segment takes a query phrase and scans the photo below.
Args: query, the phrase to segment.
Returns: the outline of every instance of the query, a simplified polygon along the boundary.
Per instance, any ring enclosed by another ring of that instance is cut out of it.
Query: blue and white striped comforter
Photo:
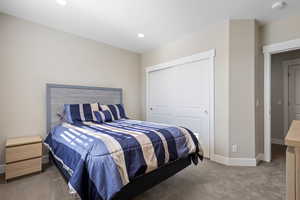
[[[193,160],[197,161],[197,155],[201,158],[203,154],[200,146],[196,138],[192,132],[184,128],[161,124],[132,120],[116,120],[118,121],[100,124],[89,122],[82,122],[74,124],[64,123],[53,128],[51,132],[45,140],[45,144],[56,158],[70,174],[69,185],[71,191],[77,193],[83,199],[88,199],[85,195],[86,191],[86,177],[93,184],[89,186],[89,198],[98,199],[109,200],[135,177],[152,171],[169,162],[186,157],[191,154],[195,155]]]

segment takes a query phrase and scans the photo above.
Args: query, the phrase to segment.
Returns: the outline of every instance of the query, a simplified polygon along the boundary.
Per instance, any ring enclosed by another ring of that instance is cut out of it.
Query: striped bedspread
[[[148,173],[168,163],[192,154],[195,162],[198,162],[198,157],[202,159],[203,154],[200,146],[194,134],[186,128],[148,122],[133,120],[117,120],[112,122],[99,124],[91,122],[82,122],[74,124],[64,123],[58,126],[54,127],[45,140],[45,144],[49,149],[54,157],[60,162],[70,175],[69,183],[70,191],[76,193],[83,199],[96,199],[109,200],[135,177]],[[86,185],[86,178],[93,184]]]

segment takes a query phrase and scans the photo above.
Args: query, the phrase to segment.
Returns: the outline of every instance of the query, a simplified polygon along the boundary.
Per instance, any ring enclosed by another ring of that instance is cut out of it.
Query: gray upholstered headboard
[[[62,113],[64,104],[92,103],[99,102],[102,104],[117,104],[122,103],[122,88],[109,88],[99,87],[77,86],[72,85],[50,84],[46,84],[47,92],[46,102],[47,104],[47,131],[48,133],[53,126],[57,125],[60,121],[56,113]]]

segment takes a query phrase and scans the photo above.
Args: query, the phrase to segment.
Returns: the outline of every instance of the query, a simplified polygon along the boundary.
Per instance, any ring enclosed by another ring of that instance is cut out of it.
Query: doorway
[[[275,81],[274,77],[272,77],[272,66],[274,63],[274,58],[279,55],[287,55],[295,51],[300,49],[300,39],[269,45],[264,47],[264,160],[270,163],[271,159],[272,131],[277,131],[280,136],[281,134],[281,140],[277,140],[278,143],[284,143],[284,137],[287,132],[288,123],[285,122],[285,114],[284,110],[285,106],[289,103],[284,97],[290,98],[286,94],[290,93],[282,88],[285,88],[289,83],[289,78],[284,79],[284,75],[281,76],[282,82],[286,82],[279,89],[273,86],[272,85]],[[274,95],[274,90],[282,93],[283,97],[278,98]],[[276,105],[278,109],[282,111],[282,115],[275,115],[277,110],[273,106]],[[276,119],[280,123],[281,128],[275,128],[271,126],[279,126],[275,123]],[[282,66],[284,62],[282,61],[281,66],[282,75],[284,71]],[[297,58],[293,58],[289,57],[291,58],[284,60],[286,61]],[[273,143],[276,142],[273,138]],[[272,93],[272,86],[274,88]]]
[[[297,116],[300,120],[300,105],[298,112],[297,106],[300,99],[299,95],[300,85],[300,50],[296,50],[272,55],[271,74],[271,132],[272,144],[284,145],[284,139],[291,123],[291,121],[296,119]]]

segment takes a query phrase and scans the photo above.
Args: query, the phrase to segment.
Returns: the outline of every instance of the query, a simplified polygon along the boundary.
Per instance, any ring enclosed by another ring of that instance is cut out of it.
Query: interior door
[[[183,126],[193,131],[198,138],[204,150],[205,157],[209,157],[209,136],[210,94],[209,88],[210,78],[209,60],[202,60],[196,62],[188,63],[172,67],[150,72],[148,76],[148,120],[150,121],[171,124],[179,126]]]
[[[300,65],[289,66],[289,127],[293,120],[300,120]]]

